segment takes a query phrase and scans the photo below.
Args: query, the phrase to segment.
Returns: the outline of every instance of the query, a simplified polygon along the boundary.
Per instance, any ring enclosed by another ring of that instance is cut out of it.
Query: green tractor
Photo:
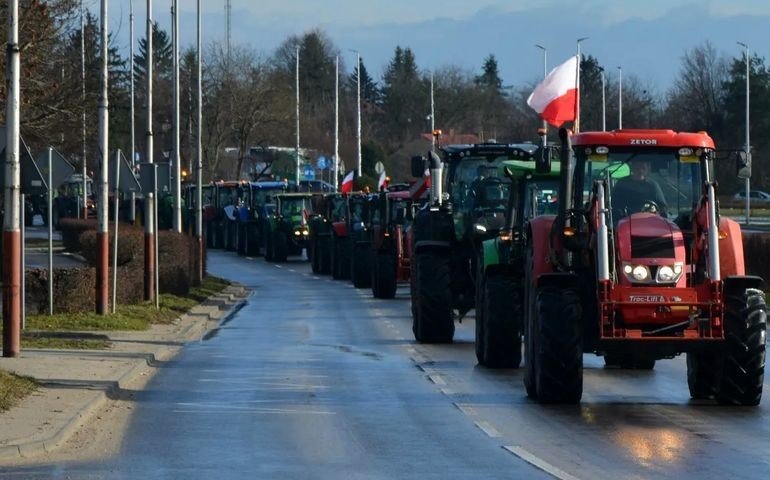
[[[410,283],[414,336],[419,343],[448,343],[453,341],[455,310],[460,321],[467,312],[475,307],[475,283],[473,275],[476,270],[477,252],[483,241],[497,236],[497,231],[504,226],[506,206],[511,184],[504,176],[502,166],[509,161],[534,161],[539,148],[532,144],[487,144],[446,146],[442,148],[443,160],[435,152],[430,153],[431,196],[429,202],[416,213],[411,232],[412,255]],[[412,174],[419,177],[427,169],[423,157],[412,157]]]
[[[268,217],[265,231],[266,243],[266,260],[277,262],[286,262],[289,255],[300,255],[307,246],[309,234],[309,220],[313,213],[313,193],[286,193],[275,196],[276,204],[274,213]]]
[[[522,357],[523,313],[524,283],[524,265],[527,224],[528,220],[536,216],[556,213],[559,180],[557,168],[550,173],[535,173],[535,162],[513,160],[503,162],[502,168],[511,186],[511,193],[508,197],[505,215],[505,222],[494,237],[481,242],[475,280],[476,298],[476,319],[475,342],[476,354],[479,364],[492,368],[519,368]],[[474,228],[487,230],[483,224],[477,224]]]

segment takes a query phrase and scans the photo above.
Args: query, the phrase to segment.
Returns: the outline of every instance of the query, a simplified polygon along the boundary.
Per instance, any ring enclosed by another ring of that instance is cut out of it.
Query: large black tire
[[[321,269],[321,256],[319,250],[319,240],[314,234],[309,240],[307,244],[308,245],[307,249],[308,255],[311,265],[311,269],[314,274],[319,274]]]
[[[542,403],[574,404],[579,403],[582,396],[583,376],[583,337],[582,311],[579,293],[576,288],[541,287],[537,289],[535,321],[530,325],[534,328],[527,333],[533,337],[536,360],[534,372],[536,386],[537,400]]]
[[[423,343],[452,343],[455,327],[453,318],[450,261],[447,254],[429,251],[414,254],[413,261],[417,264],[415,270],[416,276],[413,280],[412,308],[413,314],[413,331],[416,341]]]
[[[288,257],[288,240],[285,232],[278,231],[273,233],[273,261],[278,262],[286,262]]]
[[[482,326],[481,330],[482,356],[478,363],[491,368],[519,368],[522,358],[521,349],[522,345],[521,336],[522,309],[519,289],[513,278],[503,275],[484,275],[481,284],[482,291],[480,295],[481,305],[477,305],[477,311],[482,310]]]
[[[755,406],[760,403],[763,388],[766,351],[766,304],[763,291],[747,288],[743,293],[725,293],[725,343],[720,374],[715,396],[719,403],[726,405]]]
[[[699,352],[691,352],[687,354],[687,377],[690,394],[693,399],[706,399],[713,398],[716,392],[719,369],[719,363],[721,352],[715,349],[710,349]]]
[[[535,289],[532,284],[531,271],[533,267],[532,253],[529,249],[526,256],[524,283],[524,304],[523,329],[525,357],[525,371],[523,381],[528,397],[536,400],[537,394],[535,372],[536,357],[534,343],[534,336],[529,333],[533,331],[534,317],[536,309],[536,302]]]
[[[341,280],[349,280],[351,276],[350,241],[349,237],[342,238],[336,237],[333,243],[333,278]]]
[[[351,260],[351,270],[352,282],[355,288],[371,288],[371,250],[369,244],[355,243],[353,249],[353,254]]]
[[[324,237],[319,240],[317,247],[317,253],[319,257],[320,274],[327,275],[331,273],[331,242],[330,237]]]
[[[238,222],[236,225],[236,250],[238,255],[246,255],[246,228],[245,224]]]
[[[273,235],[270,229],[266,229],[265,234],[265,255],[264,257],[266,261],[273,261],[274,259]]]
[[[396,255],[391,252],[375,251],[373,255],[372,282],[372,290],[374,298],[386,299],[390,299],[394,298],[397,290],[397,271],[398,267]]]

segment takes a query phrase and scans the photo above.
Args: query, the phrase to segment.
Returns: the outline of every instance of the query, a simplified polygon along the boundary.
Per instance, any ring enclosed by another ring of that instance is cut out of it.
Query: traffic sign
[[[375,165],[375,171],[377,174],[381,174],[385,171],[384,164],[380,161],[378,161]]]
[[[323,170],[327,168],[331,163],[330,159],[326,159],[328,158],[324,156],[319,156],[316,162],[317,168]]]

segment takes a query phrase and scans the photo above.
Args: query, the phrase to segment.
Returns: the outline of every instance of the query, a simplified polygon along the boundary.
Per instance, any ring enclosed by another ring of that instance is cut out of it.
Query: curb
[[[51,452],[69,439],[103,407],[111,394],[119,392],[124,386],[137,378],[160,357],[170,358],[176,355],[185,345],[196,337],[200,337],[208,331],[207,322],[217,322],[218,326],[223,320],[231,317],[245,305],[249,293],[248,289],[238,284],[231,284],[221,292],[206,299],[200,304],[208,306],[218,305],[217,315],[213,313],[203,314],[189,315],[185,313],[179,317],[180,323],[190,323],[174,333],[181,338],[179,347],[163,347],[156,352],[147,354],[143,359],[139,360],[108,387],[99,391],[94,391],[93,398],[73,414],[65,424],[54,431],[46,438],[15,444],[0,446],[0,460],[7,460],[15,458],[28,458]],[[194,330],[201,330],[200,334],[190,334]],[[227,295],[231,300],[220,298],[223,294]]]

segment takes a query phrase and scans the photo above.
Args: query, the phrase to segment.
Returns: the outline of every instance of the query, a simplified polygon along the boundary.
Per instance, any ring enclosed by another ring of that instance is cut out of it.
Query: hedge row
[[[76,268],[54,269],[54,308],[57,313],[93,310],[95,302],[96,220],[64,219],[61,223],[62,238],[66,249],[71,252],[80,254],[87,262],[87,266]],[[159,292],[181,295],[187,294],[197,281],[197,239],[192,236],[163,230],[158,236]],[[118,262],[117,276],[118,280],[117,301],[122,304],[135,304],[143,301],[144,289],[144,230],[128,224],[120,224],[117,258]],[[48,269],[28,269],[26,273],[26,305],[28,313],[46,312],[48,308]],[[113,233],[114,224],[110,224],[109,254],[110,270],[113,263]]]

